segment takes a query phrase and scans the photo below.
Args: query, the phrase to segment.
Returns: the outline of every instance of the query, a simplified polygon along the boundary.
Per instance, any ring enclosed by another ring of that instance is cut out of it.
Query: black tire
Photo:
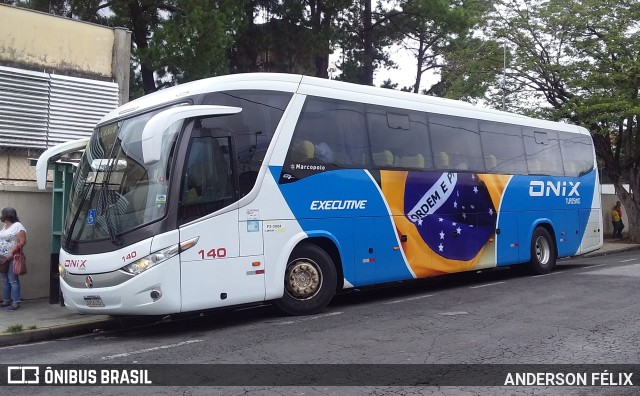
[[[531,246],[531,258],[527,268],[531,274],[538,275],[548,274],[552,271],[556,263],[556,256],[555,243],[549,232],[543,227],[538,226],[535,230],[532,237]]]
[[[284,312],[291,315],[307,315],[317,313],[327,306],[335,294],[337,282],[336,268],[330,256],[322,249],[315,245],[304,243],[294,249],[289,259],[284,278],[284,294],[282,298],[275,301],[275,305]]]

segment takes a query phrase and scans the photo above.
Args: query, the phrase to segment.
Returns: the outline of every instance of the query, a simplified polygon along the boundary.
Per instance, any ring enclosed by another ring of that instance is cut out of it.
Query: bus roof
[[[274,73],[244,73],[213,77],[178,85],[149,94],[128,103],[110,112],[101,119],[100,124],[176,101],[181,98],[218,91],[251,89],[280,91],[319,96],[393,107],[473,118],[490,121],[512,123],[525,126],[566,131],[585,134],[590,134],[586,129],[575,125],[532,118],[526,116],[478,106],[462,101],[369,86],[294,74]]]

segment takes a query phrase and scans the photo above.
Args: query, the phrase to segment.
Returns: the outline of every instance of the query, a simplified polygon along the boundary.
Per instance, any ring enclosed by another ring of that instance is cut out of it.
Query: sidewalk
[[[57,304],[49,304],[48,299],[23,300],[21,310],[13,311],[0,310],[0,347],[58,338],[103,331],[122,327],[121,323],[116,318],[105,315],[81,315]],[[618,252],[640,249],[640,244],[634,244],[625,239],[621,240],[606,239],[603,248],[580,257],[589,257],[600,256]]]

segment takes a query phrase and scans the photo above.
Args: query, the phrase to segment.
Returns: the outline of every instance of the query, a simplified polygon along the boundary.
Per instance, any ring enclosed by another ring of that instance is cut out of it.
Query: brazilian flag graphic
[[[407,235],[407,242],[403,243],[403,250],[413,272],[418,277],[476,269],[481,261],[495,262],[495,247],[493,243],[497,222],[500,200],[509,177],[497,175],[481,175],[473,173],[446,173],[381,171],[382,190],[391,210],[398,234]]]

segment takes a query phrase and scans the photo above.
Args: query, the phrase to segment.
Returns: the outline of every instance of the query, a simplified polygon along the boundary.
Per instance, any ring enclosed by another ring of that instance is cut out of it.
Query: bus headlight
[[[123,270],[134,275],[137,275],[161,263],[194,246],[198,242],[199,236],[178,244],[174,245],[137,260],[121,268]]]
[[[133,262],[121,268],[125,271],[132,274],[137,275],[173,257],[179,253],[179,249],[180,245],[177,244],[149,255]]]

